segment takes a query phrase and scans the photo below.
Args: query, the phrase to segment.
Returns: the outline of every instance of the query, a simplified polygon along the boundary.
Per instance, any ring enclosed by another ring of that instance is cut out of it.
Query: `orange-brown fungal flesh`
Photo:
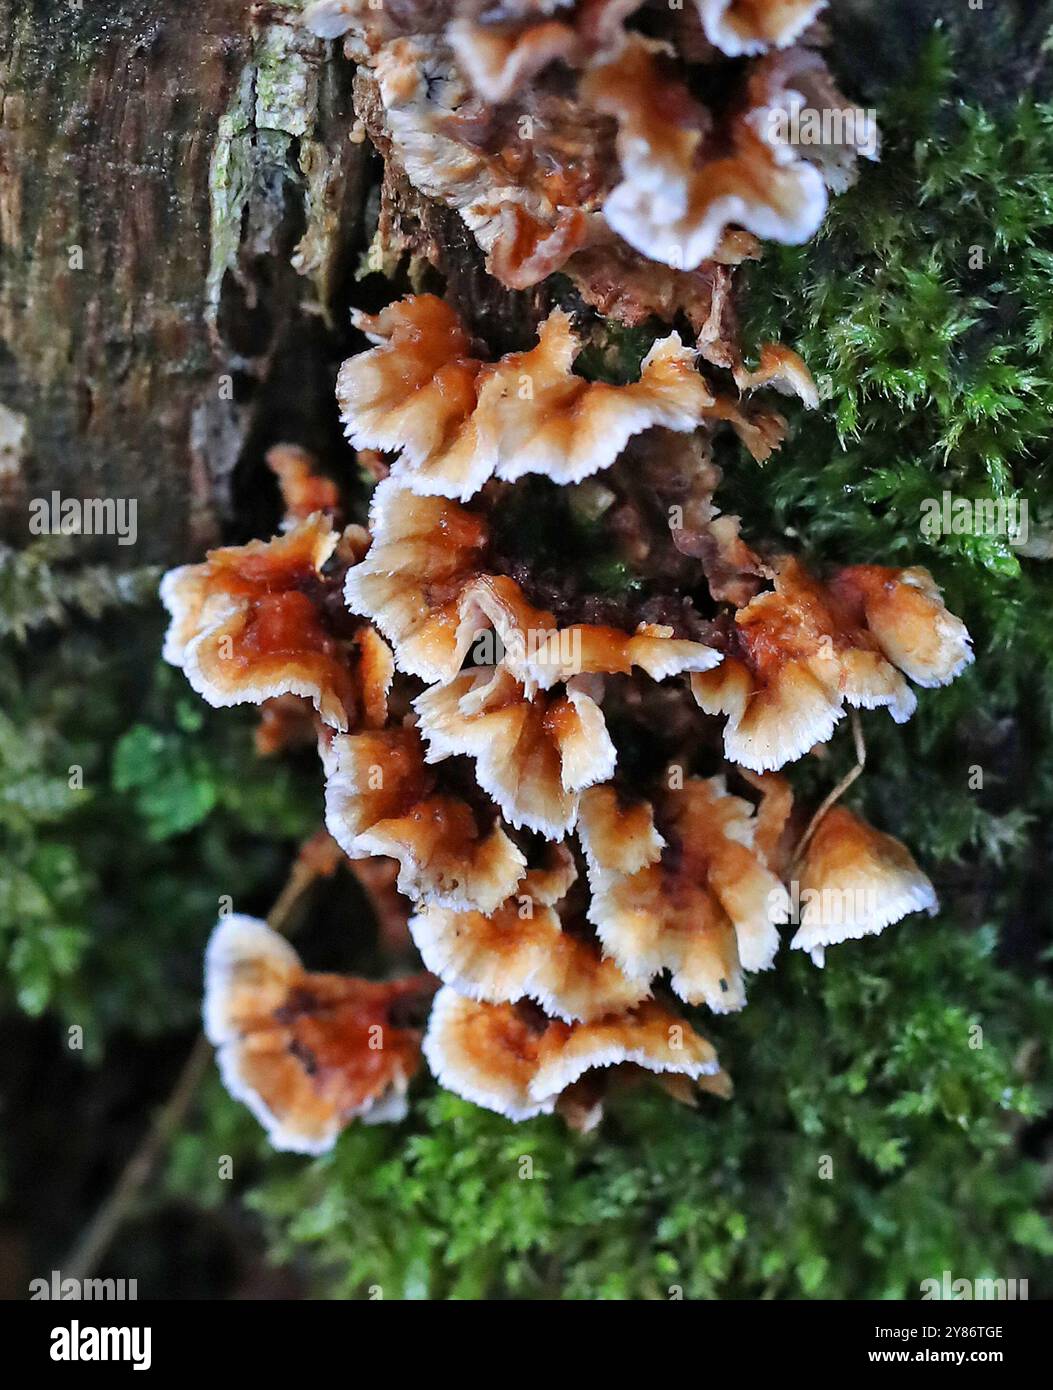
[[[419,1063],[421,1033],[416,1027],[401,1024],[399,1014],[427,999],[433,986],[427,976],[382,983],[305,971],[291,945],[257,919],[232,914],[219,922],[211,938],[206,957],[205,1025],[229,1093],[246,1103],[266,1129],[273,1147],[304,1153],[324,1153],[352,1119],[398,1119],[406,1112],[405,1091]]]

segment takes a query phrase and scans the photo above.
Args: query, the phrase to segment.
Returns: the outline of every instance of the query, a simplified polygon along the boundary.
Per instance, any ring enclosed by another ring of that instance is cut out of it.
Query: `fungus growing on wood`
[[[845,807],[835,806],[821,819],[809,843],[797,876],[801,923],[790,945],[808,952],[816,965],[823,966],[827,946],[881,932],[911,913],[924,911],[933,916],[939,907],[934,887],[901,842],[871,827]]]
[[[611,1084],[651,1074],[677,1100],[731,1093],[712,1046],[661,1001],[668,993],[726,1015],[745,1007],[747,973],[773,967],[783,927],[804,903],[792,944],[821,963],[825,948],[935,905],[934,891],[905,848],[835,804],[845,780],[824,799],[803,834],[791,784],[773,772],[829,739],[849,708],[886,708],[900,722],[916,707],[911,685],[945,685],[971,661],[969,638],[926,570],[852,564],[820,581],[778,541],[756,539],[716,505],[726,426],[763,463],[793,428],[755,393],[773,390],[817,410],[820,395],[803,359],[785,344],[740,342],[734,267],[761,254],[757,237],[802,242],[877,143],[871,123],[846,140],[798,141],[792,127],[808,106],[843,121],[857,117],[814,48],[819,0],[698,0],[686,19],[628,0],[438,0],[425,6],[325,0],[307,12],[314,33],[344,37],[356,62],[355,113],[385,161],[374,250],[410,260],[402,283],[421,291],[351,318],[369,344],[342,363],[335,394],[360,481],[375,480],[367,532],[334,519],[362,513],[292,445],[269,451],[286,506],[286,531],[274,540],[221,550],[166,577],[162,591],[172,616],[165,652],[212,703],[263,703],[258,746],[271,753],[315,735],[326,779],[326,825],[377,906],[381,950],[396,960],[414,945],[441,983],[423,1049],[441,1085],[513,1119],[558,1112],[579,1130],[595,1125]],[[219,926],[209,950],[208,1019],[228,1084],[263,1117],[278,1144],[320,1151],[350,1118],[397,1108],[415,1064],[417,1032],[402,1020],[400,1000],[425,992],[414,980],[383,985],[304,973],[292,949],[257,922]],[[360,1029],[377,1020],[400,1044],[377,1060],[359,1055]],[[850,904],[837,922],[823,914],[831,894]]]
[[[758,105],[732,118],[731,135],[714,142],[711,113],[692,98],[686,85],[663,69],[666,48],[633,34],[615,59],[588,72],[582,80],[583,99],[618,122],[617,150],[623,178],[604,201],[603,212],[608,224],[636,250],[668,265],[689,271],[713,256],[728,226],[734,225],[773,241],[800,243],[814,236],[826,212],[827,197],[821,173],[771,133],[771,105]]]
[[[873,161],[879,158],[880,136],[873,113],[852,105],[838,89],[822,56],[812,48],[800,46],[766,56],[751,69],[747,85],[750,119],[759,130],[763,122],[767,134],[791,148],[796,155],[816,168],[829,192],[841,194],[857,180],[859,157]]]
[[[853,618],[870,631],[886,657],[915,683],[925,689],[950,684],[973,660],[971,639],[964,623],[946,608],[940,590],[927,570],[921,567],[898,569],[874,565],[855,565],[839,570],[831,579],[831,589]]]
[[[341,37],[369,12],[368,0],[313,0],[303,12],[303,21],[306,27],[319,38],[334,39]]]
[[[709,671],[721,657],[705,644],[672,638],[672,628],[644,625],[633,635],[591,624],[556,630],[550,614],[534,614],[544,625],[522,629],[495,605],[485,609],[507,649],[498,667],[468,669],[447,684],[434,686],[414,701],[432,761],[463,753],[475,759],[477,780],[509,821],[557,838],[574,826],[579,792],[613,776],[617,756],[600,708],[603,675],[628,674],[637,666],[657,682],[686,671]],[[479,601],[471,589],[465,593],[469,604]],[[552,688],[562,683],[562,694]]]
[[[682,314],[699,335],[720,313],[721,305],[726,304],[733,267],[746,259],[759,256],[759,244],[746,233],[726,233],[709,260],[692,270],[680,270],[652,260],[611,233],[605,237],[593,234],[589,245],[577,251],[562,268],[584,301],[603,316],[630,327],[642,326],[653,317],[670,324]],[[706,352],[701,338],[697,342],[704,357]]]
[[[713,45],[729,56],[736,57],[760,53],[771,47],[783,47],[794,42],[825,7],[828,0],[695,0],[706,36]]]
[[[826,186],[838,192],[852,180],[857,152],[876,158],[876,134],[869,116],[847,105],[813,47],[786,47],[805,34],[822,0],[697,0],[691,14],[647,12],[651,40],[629,27],[642,0],[600,0],[482,5],[474,0],[375,10],[357,0],[324,0],[307,11],[306,24],[325,38],[347,33],[346,52],[362,65],[356,83],[356,111],[375,144],[421,198],[455,210],[485,254],[487,271],[511,289],[529,289],[562,268],[590,302],[631,322],[645,306],[689,309],[700,291],[690,272],[728,257],[730,240],[760,236],[795,242],[810,238],[826,213]],[[860,136],[790,139],[784,127],[804,109],[819,118],[851,119]],[[690,95],[683,61],[702,66],[698,88],[712,108]],[[629,250],[673,269],[653,274],[625,257]],[[442,262],[443,248],[425,234],[417,244],[433,263]],[[762,54],[741,72],[732,60]]]
[[[591,939],[565,929],[558,903],[577,877],[573,859],[564,847],[560,849],[570,873],[553,870],[528,871],[517,890],[495,913],[460,912],[424,905],[411,920],[410,929],[426,967],[462,996],[491,1003],[515,1003],[527,998],[536,1002],[548,1015],[568,1021],[590,1021],[640,1003],[650,993],[649,987],[629,981]]]
[[[737,612],[728,654],[718,669],[692,676],[692,690],[706,713],[729,715],[723,742],[728,758],[756,771],[775,770],[828,740],[847,707],[886,708],[898,723],[911,717],[917,700],[900,671],[904,670],[920,684],[938,685],[953,679],[971,659],[968,634],[960,620],[948,612],[929,573],[921,569],[898,570],[867,566],[845,568],[824,585],[809,574],[798,559],[787,557],[780,563],[773,590],[759,595]]]
[[[573,101],[551,93],[518,110],[492,107],[478,101],[442,39],[420,34],[395,38],[369,56],[381,119],[374,138],[387,142],[413,187],[457,212],[486,255],[490,272],[515,288],[527,288],[558,268],[588,237],[589,217],[601,207],[608,135],[602,123]],[[529,119],[530,139],[524,141],[518,116]]]
[[[265,1128],[274,1148],[317,1154],[327,1150],[350,1121],[359,1117],[368,1123],[397,1120],[406,1114],[406,1089],[419,1064],[421,1033],[413,1021],[435,988],[429,976],[416,976],[384,983],[306,971],[291,944],[256,918],[233,914],[221,919],[210,939],[206,955],[204,1018],[208,1039],[216,1048],[221,1075],[230,1094],[245,1103]]]
[[[656,681],[682,673],[708,670],[719,663],[722,654],[704,644],[675,637],[671,626],[641,623],[632,634],[609,626],[581,623],[559,628],[553,613],[530,606],[517,583],[505,576],[479,575],[464,588],[458,601],[462,620],[472,637],[492,627],[501,644],[501,665],[523,685],[527,696],[578,676],[626,674],[638,667]]]
[[[577,33],[571,25],[546,16],[541,12],[532,23],[481,23],[465,18],[453,20],[445,33],[459,66],[478,95],[488,101],[498,102],[507,100],[528,80],[550,63],[560,59],[572,64],[581,57],[582,45]]]
[[[695,1081],[720,1071],[715,1049],[683,1020],[653,1001],[590,1023],[568,1023],[548,1018],[532,1006],[486,1003],[468,999],[446,985],[436,997],[423,1047],[430,1068],[442,1085],[469,1100],[518,1121],[555,1111],[562,1095],[592,1071],[629,1065],[660,1075],[669,1074]]]
[[[578,828],[589,866],[592,900],[588,911],[603,945],[629,979],[649,981],[669,969],[671,989],[688,1003],[705,1003],[716,1012],[736,1011],[746,1004],[741,969],[768,969],[778,948],[777,925],[789,919],[789,896],[754,844],[757,824],[751,803],[727,793],[723,778],[689,778],[679,787],[665,791],[657,802],[665,833],[657,831],[654,809],[646,803],[623,805],[613,788],[599,787],[582,797]]]
[[[492,7],[471,0],[454,6],[459,12],[444,31],[460,67],[480,96],[491,102],[505,101],[551,63],[561,62],[570,67],[582,67],[618,49],[624,39],[624,22],[643,5],[643,0],[558,0],[518,0]]]
[[[355,320],[378,346],[344,362],[336,389],[348,438],[357,446],[398,452],[391,473],[414,491],[467,500],[493,475],[510,482],[530,473],[541,473],[559,484],[574,483],[612,464],[630,437],[658,424],[679,431],[695,430],[714,399],[694,365],[695,356],[675,332],[655,343],[642,362],[639,380],[623,386],[587,381],[571,371],[581,346],[567,314],[556,310],[540,326],[537,347],[488,365],[467,355],[468,337],[456,314],[432,295],[420,295],[395,303],[378,315]]]
[[[796,396],[810,409],[816,409],[820,402],[813,378],[798,353],[781,344],[768,343],[762,346],[758,366],[751,371],[746,368],[740,359],[726,362],[732,369],[736,384],[741,391],[752,391],[765,386],[788,396]]]
[[[484,518],[444,498],[416,496],[390,480],[376,488],[371,509],[372,546],[363,561],[348,571],[344,596],[351,611],[368,616],[393,645],[398,668],[429,682],[448,680],[460,670],[474,634],[463,618],[460,605],[462,594],[481,569],[490,531]]]
[[[612,776],[617,756],[598,704],[582,686],[568,686],[563,693],[540,692],[530,698],[510,673],[499,667],[469,670],[446,685],[433,687],[415,700],[431,762],[461,753],[474,759],[476,780],[513,826],[524,826],[557,840],[574,826],[580,791]]]
[[[387,481],[376,489],[371,512],[373,543],[364,560],[348,571],[344,594],[351,610],[370,618],[392,643],[398,668],[430,682],[447,682],[457,675],[480,633],[494,633],[503,669],[515,677],[529,695],[580,675],[626,673],[637,666],[659,681],[677,673],[708,670],[720,660],[720,653],[704,644],[675,637],[669,625],[640,623],[633,634],[599,624],[575,624],[560,628],[553,613],[534,606],[511,576],[491,573],[490,527],[485,515],[446,499],[416,496]]]
[[[327,591],[339,595],[339,577],[351,557],[339,557],[340,535],[326,516],[316,513],[273,540],[211,551],[204,564],[183,566],[164,575],[160,595],[171,617],[164,647],[164,658],[182,669],[193,689],[214,707],[257,702],[289,694],[310,698],[321,719],[334,729],[383,724],[386,717],[386,695],[394,672],[389,648],[369,626],[342,621],[340,609],[326,603]]]
[[[760,556],[741,538],[739,517],[720,514],[714,498],[723,474],[712,458],[711,442],[705,435],[681,436],[653,430],[634,443],[630,460],[645,486],[664,507],[669,524],[670,537],[677,551],[700,562],[711,597],[717,602],[743,607],[774,574]]]
[[[426,766],[420,736],[414,729],[391,728],[379,733],[338,736],[322,746],[326,775],[326,827],[340,846],[352,859],[380,855],[396,859],[401,867],[397,887],[408,896],[456,909],[494,910],[517,889],[527,861],[493,816],[489,825],[481,824],[478,813],[459,795],[439,789],[437,776]]]
[[[286,524],[305,521],[315,512],[335,512],[339,506],[339,489],[334,481],[318,473],[314,459],[308,451],[291,443],[272,446],[266,455],[266,463],[278,481],[285,509]]]

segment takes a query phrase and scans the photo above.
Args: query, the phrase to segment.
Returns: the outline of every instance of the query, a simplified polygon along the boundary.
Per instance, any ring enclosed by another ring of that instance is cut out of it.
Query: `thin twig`
[[[212,1053],[206,1036],[199,1034],[172,1090],[122,1171],[115,1185],[85,1229],[63,1265],[64,1275],[81,1280],[90,1277],[128,1216],[173,1136],[182,1124],[208,1068]],[[294,862],[287,880],[266,920],[273,930],[283,932],[289,928],[293,914],[306,891],[322,871],[310,856],[300,855]]]
[[[849,712],[857,761],[855,765],[830,792],[813,815],[792,856],[791,864],[795,866],[799,863],[821,821],[857,779],[864,769],[866,760],[866,747],[858,711],[854,709]]]
[[[63,1266],[65,1275],[80,1280],[90,1277],[129,1213],[139,1192],[145,1185],[169,1140],[184,1118],[211,1059],[211,1048],[202,1033],[197,1038],[172,1091],[153,1123],[125,1166],[116,1184],[86,1228]]]

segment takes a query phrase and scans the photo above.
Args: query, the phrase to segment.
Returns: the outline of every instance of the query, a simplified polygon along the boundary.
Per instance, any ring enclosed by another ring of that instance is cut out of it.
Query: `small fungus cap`
[[[823,965],[826,947],[847,940],[880,933],[888,926],[919,910],[934,915],[939,904],[932,884],[900,841],[871,827],[846,808],[837,805],[824,816],[809,843],[799,872],[800,926],[790,946],[807,951],[817,965]]]
[[[447,986],[437,994],[423,1048],[428,1064],[441,1085],[472,1102],[516,1120],[552,1113],[563,1093],[590,1072],[630,1064],[656,1074],[678,1075],[694,1080],[719,1074],[719,1063],[713,1047],[678,1016],[651,1001],[591,1023],[567,1023],[547,1018],[538,1011],[509,1004],[491,1004],[466,998]]]
[[[419,1062],[420,1032],[393,1021],[401,1005],[429,994],[432,984],[420,976],[381,984],[337,975],[307,973],[290,944],[258,919],[232,913],[218,922],[206,951],[204,1022],[208,1039],[215,1047],[223,1081],[231,1095],[245,1103],[265,1127],[274,1148],[314,1154],[326,1151],[353,1118],[370,1121],[399,1119],[405,1112],[405,1092]]]

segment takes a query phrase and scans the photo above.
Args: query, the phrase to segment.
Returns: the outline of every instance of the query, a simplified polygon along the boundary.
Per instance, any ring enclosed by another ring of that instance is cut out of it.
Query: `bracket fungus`
[[[713,45],[729,56],[734,57],[760,53],[773,46],[781,48],[795,41],[826,6],[827,0],[695,0],[706,36]]]
[[[914,912],[924,911],[932,915],[939,909],[934,888],[902,843],[866,824],[844,806],[834,806],[821,820],[808,846],[799,874],[800,925],[790,945],[808,952],[817,965],[823,965],[827,946],[881,932],[885,927]]]
[[[577,869],[569,849],[557,844],[557,866],[528,871],[514,895],[493,914],[455,912],[432,905],[422,906],[409,925],[426,967],[463,996],[491,1003],[516,1003],[524,999],[534,1000],[547,1015],[569,1022],[591,1021],[632,1007],[650,996],[649,986],[630,981],[610,958],[604,957],[596,942],[575,931],[572,910],[559,906],[577,879]]]
[[[473,806],[455,793],[442,791],[427,765],[417,730],[395,728],[372,734],[338,736],[323,747],[323,765],[326,771],[326,827],[350,859],[380,855],[397,860],[401,867],[397,885],[404,894],[456,909],[493,910],[516,889],[525,869],[525,858],[492,815],[490,826],[481,825]]]
[[[338,379],[337,394],[347,435],[353,445],[396,452],[391,474],[416,492],[469,500],[493,475],[510,482],[530,473],[540,473],[559,484],[575,483],[611,465],[632,436],[656,425],[683,432],[695,429],[714,400],[703,377],[695,370],[695,354],[674,332],[654,344],[641,364],[639,380],[623,386],[587,381],[571,371],[581,346],[567,314],[556,310],[540,325],[537,346],[489,365],[467,355],[468,335],[455,312],[432,295],[420,295],[392,305],[375,317],[356,316],[356,322],[377,346],[345,362]]]
[[[462,753],[474,759],[476,780],[509,821],[556,839],[574,826],[579,792],[612,776],[618,757],[605,725],[600,705],[584,688],[569,688],[563,693],[540,692],[530,699],[511,673],[499,667],[467,672],[445,686],[434,686],[414,702],[429,746],[428,759],[434,761]]]
[[[475,92],[488,101],[499,102],[508,100],[528,80],[553,62],[575,63],[582,55],[582,42],[573,26],[548,15],[539,7],[539,14],[527,23],[504,22],[483,23],[467,18],[453,19],[445,32],[454,56]]]
[[[629,978],[650,981],[668,969],[672,991],[690,1004],[703,1003],[720,1014],[741,1009],[746,1003],[742,969],[768,969],[778,948],[778,925],[789,919],[789,895],[754,844],[756,824],[751,803],[727,793],[723,778],[709,779],[692,778],[649,803],[623,806],[612,788],[597,788],[583,800],[579,831],[588,862],[592,896],[590,915],[604,948]],[[655,821],[656,807],[667,830],[660,834]]]
[[[604,126],[575,103],[551,94],[537,106],[505,112],[480,102],[443,41],[423,34],[393,39],[369,57],[381,120],[373,126],[378,139],[387,142],[413,188],[457,211],[488,259],[488,268],[510,287],[524,289],[558,269],[587,239],[590,214],[597,213],[602,199]],[[530,121],[531,141],[522,141],[520,118]]]
[[[480,571],[490,532],[485,518],[443,498],[412,495],[387,478],[376,488],[371,508],[372,546],[363,561],[348,571],[344,594],[349,609],[370,619],[393,645],[399,669],[429,682],[448,680],[460,670],[471,642],[471,629],[464,623],[459,602],[468,585]]]
[[[345,51],[360,64],[358,114],[374,141],[418,193],[456,211],[487,258],[487,270],[509,288],[526,290],[562,268],[591,299],[589,287],[605,257],[618,259],[618,243],[683,275],[720,258],[727,230],[796,243],[813,235],[825,214],[828,186],[839,192],[853,179],[856,154],[876,157],[875,130],[842,151],[828,141],[813,159],[783,132],[782,122],[811,102],[844,115],[846,105],[813,45],[824,37],[808,28],[824,4],[816,0],[694,0],[697,41],[685,46],[685,15],[644,6],[641,0],[591,0],[483,5],[476,0],[448,0],[416,12],[391,6],[378,13],[356,0],[324,0],[308,9],[305,22],[323,37],[345,36]],[[640,299],[654,303],[662,296],[640,285]],[[735,61],[751,58],[741,85]],[[650,38],[631,25],[645,17]]]
[[[411,1021],[414,1008],[427,1001],[434,987],[429,976],[416,976],[384,983],[305,971],[292,945],[258,919],[233,914],[219,921],[207,948],[204,1017],[207,1036],[215,1047],[223,1080],[231,1094],[246,1103],[266,1129],[275,1148],[318,1154],[329,1148],[343,1128],[356,1117],[373,1124],[405,1115],[407,1086],[419,1064],[421,1032]]]
[[[629,1066],[695,1080],[720,1072],[714,1047],[683,1020],[657,1003],[649,1002],[591,1023],[565,1023],[528,1007],[477,1002],[446,986],[437,994],[424,1043],[425,1055],[434,1074],[446,1088],[516,1121],[554,1111],[562,1096],[592,1071]]]
[[[822,965],[826,949],[936,906],[935,890],[903,846],[836,802],[848,779],[808,819],[781,770],[831,738],[848,710],[886,708],[898,722],[911,716],[918,688],[946,685],[973,660],[969,636],[926,569],[847,564],[821,579],[781,541],[751,536],[713,500],[737,440],[761,465],[788,437],[768,392],[821,404],[807,366],[789,346],[739,342],[735,266],[762,253],[757,238],[808,239],[862,157],[876,158],[876,132],[830,146],[786,139],[781,128],[812,104],[833,117],[852,113],[821,56],[820,0],[695,0],[685,15],[629,0],[434,0],[427,6],[320,0],[305,21],[354,60],[356,115],[384,160],[377,237],[409,271],[380,311],[351,310],[369,344],[342,363],[335,388],[340,422],[374,488],[366,527],[336,521],[362,512],[333,459],[323,479],[293,444],[270,449],[287,512],[276,538],[218,550],[165,576],[161,593],[171,617],[164,654],[210,704],[262,704],[258,746],[269,754],[314,739],[323,765],[326,827],[381,904],[381,951],[415,948],[440,984],[422,1049],[439,1083],[514,1120],[558,1112],[575,1128],[592,1128],[613,1088],[648,1075],[681,1101],[731,1093],[715,1052],[672,999],[725,1016],[745,1007],[748,975],[773,967],[784,934]],[[382,982],[306,973],[289,944],[252,918],[221,921],[207,951],[206,1023],[228,1087],[257,1113],[277,1146],[321,1152],[350,1120],[397,1117],[416,1066],[421,1033],[407,1011],[428,997],[434,976]],[[626,324],[647,341],[623,356]],[[451,250],[470,262],[470,273],[451,274]]]
[[[602,210],[609,226],[637,251],[677,268],[691,270],[713,256],[727,227],[734,224],[764,238],[791,243],[806,241],[819,229],[827,207],[827,193],[820,173],[789,146],[768,137],[769,107],[758,107],[735,117],[729,134],[717,140],[709,111],[693,99],[687,86],[663,71],[664,47],[635,36],[610,63],[592,70],[584,81],[585,98],[597,109],[613,117],[618,126],[617,149],[623,178],[607,196]]]
[[[905,722],[916,709],[916,697],[901,672],[925,686],[946,685],[973,659],[968,634],[961,621],[949,613],[931,576],[921,568],[899,570],[874,566],[849,567],[836,573],[827,586],[816,580],[797,559],[788,556],[780,562],[773,589],[757,596],[736,613],[729,653],[718,670],[692,676],[692,689],[705,713],[729,715],[723,742],[728,758],[756,771],[776,770],[829,739],[847,706],[866,709],[887,708],[896,722]]]
[[[324,513],[315,513],[273,540],[211,551],[204,564],[183,566],[164,575],[160,594],[171,618],[164,648],[165,659],[182,669],[193,689],[214,707],[254,703],[289,694],[310,698],[324,723],[335,729],[381,726],[386,720],[386,697],[393,673],[390,650],[371,626],[351,622],[326,599],[340,591],[339,578],[352,557],[340,555],[342,537]]]

